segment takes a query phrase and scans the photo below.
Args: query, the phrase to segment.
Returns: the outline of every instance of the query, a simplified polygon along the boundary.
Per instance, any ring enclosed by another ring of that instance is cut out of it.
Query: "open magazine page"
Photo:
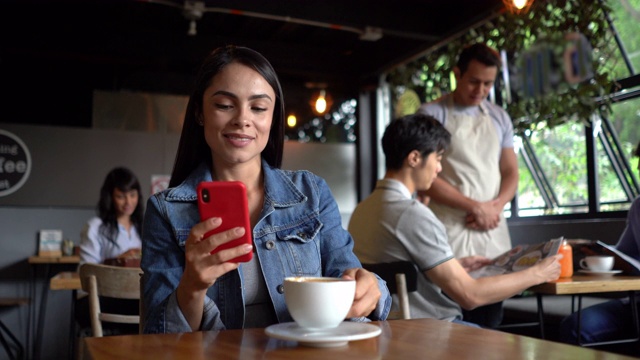
[[[506,252],[492,260],[492,263],[479,269],[470,272],[469,275],[475,278],[497,275],[523,270],[534,265],[543,258],[557,254],[562,243],[563,238],[557,238],[542,243],[529,245],[519,245]]]

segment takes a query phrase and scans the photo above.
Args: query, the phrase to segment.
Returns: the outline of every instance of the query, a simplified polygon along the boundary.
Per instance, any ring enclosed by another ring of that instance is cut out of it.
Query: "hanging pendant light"
[[[528,12],[529,8],[533,4],[534,0],[502,0],[505,7],[509,12],[515,14],[519,14]]]
[[[318,90],[320,91],[315,92],[311,99],[310,103],[313,113],[319,116],[326,114],[331,108],[333,102],[331,96],[324,89]]]

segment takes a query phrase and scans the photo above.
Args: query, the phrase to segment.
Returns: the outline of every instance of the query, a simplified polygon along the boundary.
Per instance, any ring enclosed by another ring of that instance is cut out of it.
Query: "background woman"
[[[110,171],[107,175],[100,191],[100,197],[97,208],[98,216],[90,219],[81,233],[80,251],[81,263],[102,263],[108,259],[123,257],[140,257],[141,241],[140,231],[143,217],[143,200],[139,182],[135,175],[128,169],[123,167],[118,167]]]
[[[292,321],[284,301],[282,284],[286,276],[327,276],[352,278],[356,280],[356,293],[348,318],[385,319],[392,301],[383,282],[373,274],[363,269],[352,251],[354,241],[342,226],[337,204],[324,180],[306,171],[280,171],[284,140],[284,104],[280,83],[270,63],[259,53],[243,47],[228,46],[216,50],[206,58],[197,76],[195,89],[189,101],[169,189],[156,194],[149,199],[144,222],[142,254],[144,331],[148,333],[181,332],[267,326],[274,323]],[[221,219],[215,218],[200,222],[196,201],[196,187],[199,182],[241,180],[246,186],[252,231],[253,245],[242,245],[210,254],[218,246],[241,236],[245,229],[235,228],[207,237],[203,235],[221,225]],[[254,255],[251,262],[239,264],[227,261],[252,251]]]
[[[136,176],[128,168],[118,167],[111,170],[107,175],[101,188],[99,201],[97,207],[98,216],[90,219],[81,233],[80,251],[81,263],[99,263],[118,258],[140,258],[141,244],[140,232],[144,210],[142,205],[143,201],[139,182]],[[106,312],[110,311],[134,315],[139,313],[139,301],[107,298],[100,298],[101,310]],[[89,308],[88,297],[84,293],[79,295],[75,308],[75,318],[80,326],[81,336],[87,336],[90,332]],[[103,327],[105,335],[116,334],[133,334],[138,332],[138,325],[125,324],[105,323]]]

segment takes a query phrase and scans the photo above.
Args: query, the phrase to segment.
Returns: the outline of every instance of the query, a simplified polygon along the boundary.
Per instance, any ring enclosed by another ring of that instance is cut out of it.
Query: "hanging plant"
[[[593,49],[593,57],[591,61],[592,78],[577,84],[561,86],[553,90],[535,97],[527,97],[518,92],[506,94],[506,88],[499,77],[497,87],[504,99],[512,95],[511,102],[502,104],[513,120],[515,131],[519,133],[536,128],[540,123],[552,127],[571,121],[587,122],[595,111],[609,112],[611,102],[608,96],[611,92],[615,77],[611,70],[615,64],[614,54],[617,49],[606,18],[611,9],[605,1],[593,0],[555,0],[543,1],[539,0],[534,2],[527,14],[517,14],[505,13],[450,42],[446,45],[410,63],[392,70],[388,78],[393,89],[409,88],[418,93],[425,102],[434,100],[451,89],[451,73],[458,55],[465,45],[476,42],[483,42],[494,48],[506,51],[509,59],[509,66],[514,66],[520,57],[537,42],[545,42],[551,46],[555,52],[562,52],[565,45],[564,35],[571,33],[579,33],[584,35]]]

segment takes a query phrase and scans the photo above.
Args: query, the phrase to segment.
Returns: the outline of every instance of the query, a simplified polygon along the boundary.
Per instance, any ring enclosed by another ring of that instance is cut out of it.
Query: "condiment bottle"
[[[561,266],[561,270],[560,277],[565,278],[572,277],[573,273],[573,267],[572,248],[570,244],[565,239],[560,248],[559,253],[563,255],[562,259],[560,260]]]

